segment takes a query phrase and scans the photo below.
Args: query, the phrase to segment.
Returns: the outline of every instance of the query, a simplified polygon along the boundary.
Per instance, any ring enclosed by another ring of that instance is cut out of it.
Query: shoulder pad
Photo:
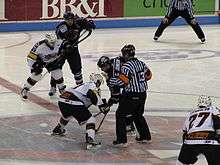
[[[38,47],[42,44],[45,43],[45,40],[40,40],[42,41],[37,42],[33,47],[31,50],[31,52],[35,52]]]

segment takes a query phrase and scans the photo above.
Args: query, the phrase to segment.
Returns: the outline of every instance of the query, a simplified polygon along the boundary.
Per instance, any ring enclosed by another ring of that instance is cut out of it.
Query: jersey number
[[[193,126],[193,122],[196,120],[194,119],[200,118],[200,122],[194,127],[200,127],[202,124],[203,126],[203,124],[208,117],[210,113],[208,112],[200,112],[202,113],[195,114],[191,116],[190,115],[189,122],[190,120],[189,128],[190,130]]]
[[[140,82],[144,82],[145,80],[145,76],[144,72],[140,72],[139,71],[138,76]]]

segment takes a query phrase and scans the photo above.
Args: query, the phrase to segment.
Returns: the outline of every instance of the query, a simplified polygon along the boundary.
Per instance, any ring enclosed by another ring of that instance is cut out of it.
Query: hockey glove
[[[96,26],[93,20],[88,20],[86,26],[86,30],[91,30],[96,28]]]
[[[107,103],[106,99],[102,99],[103,102],[104,103],[98,106],[100,110],[103,114],[107,114],[110,110],[110,107]]]
[[[111,106],[114,104],[117,104],[119,101],[119,96],[118,98],[116,97],[110,97],[110,99],[108,101],[108,105]]]
[[[45,64],[40,58],[37,58],[36,62],[32,65],[31,74],[33,72],[37,75],[42,73],[43,69],[43,68]]]

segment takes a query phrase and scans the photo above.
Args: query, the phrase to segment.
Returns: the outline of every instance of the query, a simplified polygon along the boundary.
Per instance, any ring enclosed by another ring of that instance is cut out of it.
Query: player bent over
[[[59,121],[58,125],[54,128],[52,135],[64,135],[65,131],[64,127],[65,127],[71,118],[75,118],[78,121],[79,125],[86,123],[86,137],[87,149],[100,146],[101,143],[96,141],[95,138],[95,117],[93,117],[91,113],[88,109],[92,104],[98,106],[103,113],[104,113],[109,110],[109,106],[108,108],[107,103],[103,103],[103,102],[100,96],[100,86],[103,82],[103,77],[99,74],[94,74],[94,73],[90,75],[90,81],[92,82],[84,83],[73,88],[69,88],[65,90],[65,92],[61,95],[59,100],[58,103],[62,116]]]
[[[220,150],[220,110],[216,107],[212,106],[212,101],[210,97],[208,96],[200,96],[198,100],[198,105],[197,103],[198,108],[194,109],[193,111],[189,113],[185,121],[183,128],[183,143],[176,165],[185,165],[194,164],[198,160],[197,156],[201,154],[205,156],[207,161],[209,165],[220,165],[220,156],[219,158]]]
[[[65,87],[63,83],[64,82],[62,70],[62,66],[65,61],[62,57],[62,40],[57,40],[56,35],[51,33],[47,33],[44,40],[40,41],[34,45],[34,46],[27,57],[28,66],[30,67],[31,71],[31,75],[27,80],[27,81],[24,85],[22,90],[21,91],[21,95],[24,99],[28,99],[27,94],[31,87],[33,87],[42,77],[43,68],[46,68],[51,74],[51,76],[54,80],[55,81],[60,92],[61,93],[64,91]]]
[[[115,86],[114,87],[109,85],[109,80],[114,77],[114,78],[118,78],[121,72],[121,68],[124,63],[124,58],[121,56],[120,56],[113,58],[110,59],[110,58],[106,56],[101,56],[103,57],[100,57],[97,63],[97,66],[104,72],[103,74],[105,75],[107,86],[109,87],[110,93],[110,97],[108,101],[109,106],[111,106],[114,104],[115,104],[119,103],[119,99],[121,95],[122,88]],[[133,123],[133,119],[131,115],[127,115],[126,118],[126,130],[128,134],[128,135],[135,136],[136,136],[135,129],[135,127]]]

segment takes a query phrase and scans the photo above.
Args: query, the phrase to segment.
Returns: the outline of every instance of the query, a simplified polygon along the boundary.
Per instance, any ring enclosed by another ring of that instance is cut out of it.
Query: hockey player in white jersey
[[[212,101],[210,97],[208,96],[200,96],[198,100],[198,108],[189,113],[185,121],[183,128],[183,143],[176,165],[187,165],[196,163],[198,155],[203,154],[206,158],[207,161],[209,165],[220,165],[220,110],[216,107],[212,106]]]
[[[45,36],[45,39],[38,42],[34,45],[27,57],[27,61],[28,65],[30,68],[31,72],[31,76],[29,77],[28,78],[21,91],[21,95],[23,99],[27,99],[27,94],[31,87],[33,87],[42,77],[43,68],[45,68],[50,72],[51,76],[54,80],[61,94],[63,92],[65,87],[63,83],[64,82],[62,70],[62,67],[66,59],[62,59],[63,48],[62,47],[62,40],[57,40],[56,35],[51,33],[47,33]]]
[[[69,88],[65,90],[65,92],[61,95],[59,100],[58,103],[62,116],[59,121],[58,125],[53,129],[53,131],[52,135],[64,135],[65,131],[64,127],[65,127],[71,118],[75,118],[78,122],[80,126],[86,123],[86,137],[87,149],[88,149],[100,146],[100,143],[95,140],[95,117],[93,117],[91,113],[88,109],[92,104],[99,107],[100,111],[104,113],[105,113],[110,110],[109,106],[105,103],[103,101],[100,96],[100,86],[103,82],[103,77],[99,74],[91,74],[90,77],[90,82],[82,84],[73,88]]]

